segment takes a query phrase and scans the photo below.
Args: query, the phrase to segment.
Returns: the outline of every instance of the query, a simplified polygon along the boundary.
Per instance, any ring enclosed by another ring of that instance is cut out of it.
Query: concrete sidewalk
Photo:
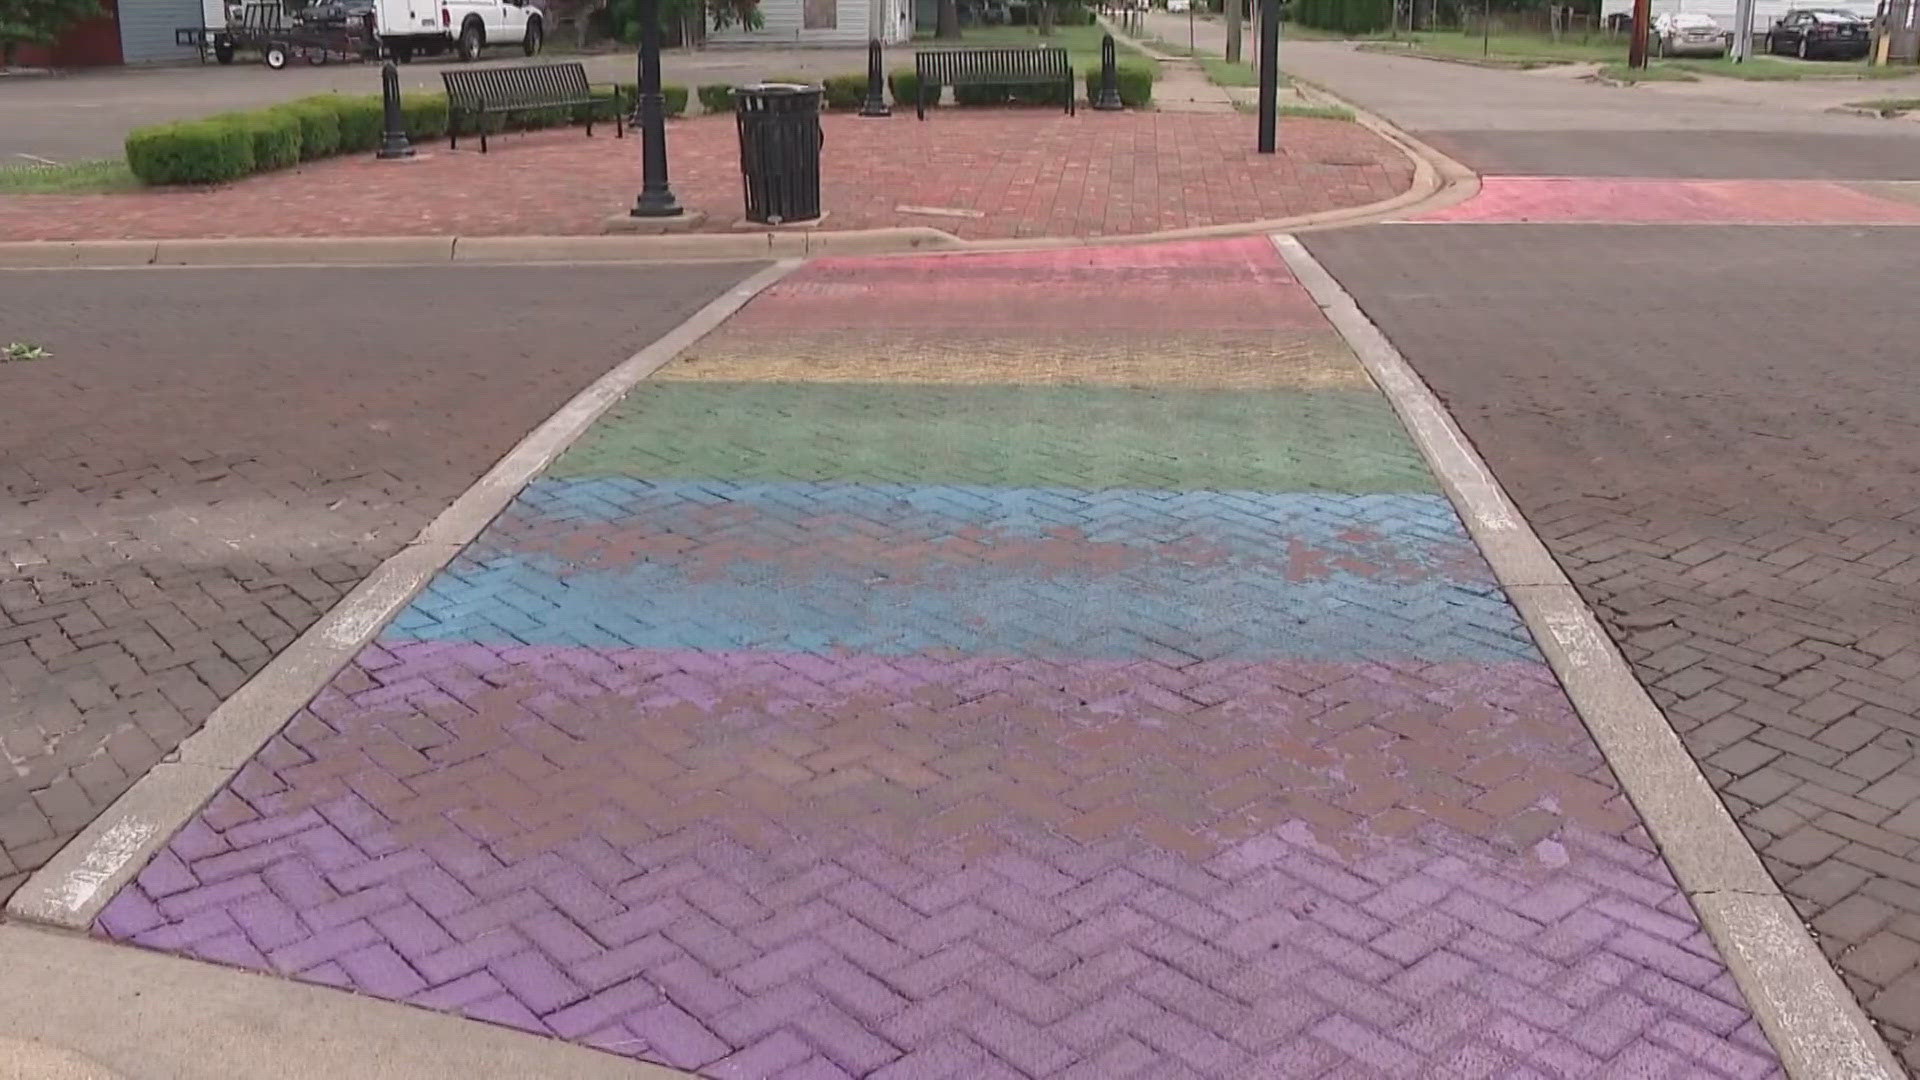
[[[716,1076],[1194,1076],[1602,1074],[1761,1077],[1780,1072],[1738,989],[1490,572],[1382,397],[1266,240],[809,265],[629,395],[509,508],[192,819],[99,917],[101,936],[424,1006]]]
[[[1357,50],[1348,42],[1285,40],[1281,46],[1281,70],[1380,115],[1485,176],[1516,175],[1863,180],[1920,180],[1920,125],[1784,107],[1767,94],[1685,97],[1564,78],[1548,69],[1531,72],[1493,69]],[[1188,39],[1185,17],[1149,13],[1147,31],[1182,45]],[[1199,21],[1196,36],[1200,48],[1217,56],[1225,41],[1222,23]],[[1890,94],[1877,80],[1852,83],[1858,99]]]

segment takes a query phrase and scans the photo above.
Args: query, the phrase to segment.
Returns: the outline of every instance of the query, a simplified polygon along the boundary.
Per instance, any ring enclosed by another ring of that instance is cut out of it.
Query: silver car
[[[1652,24],[1649,36],[1649,49],[1653,56],[1723,56],[1729,49],[1729,34],[1707,15],[1687,12],[1672,12],[1659,15]]]

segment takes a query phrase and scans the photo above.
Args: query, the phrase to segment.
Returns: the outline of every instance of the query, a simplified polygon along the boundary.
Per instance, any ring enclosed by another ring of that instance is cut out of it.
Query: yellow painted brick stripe
[[[1160,387],[1191,389],[1360,389],[1369,386],[1366,375],[1342,342],[1328,332],[1295,331],[1113,335],[1094,334],[1004,336],[886,331],[818,334],[725,329],[696,345],[655,377],[660,380],[745,382]]]

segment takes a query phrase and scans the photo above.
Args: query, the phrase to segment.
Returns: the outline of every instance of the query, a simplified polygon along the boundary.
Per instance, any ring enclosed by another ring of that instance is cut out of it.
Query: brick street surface
[[[1310,237],[1307,242],[1433,385],[1597,612],[1851,986],[1911,1068],[1920,1062],[1920,636],[1920,459],[1912,362],[1920,315],[1904,298],[1912,240],[1905,230],[1538,227],[1485,225],[1378,229]]]
[[[1435,147],[1489,175],[1511,175],[1839,180],[1920,180],[1920,142],[1902,126],[1869,121],[1876,129],[1868,132],[1632,131],[1555,130],[1537,131],[1447,131],[1426,134]],[[1677,112],[1693,106],[1664,105]]]
[[[95,929],[108,937],[480,1018],[718,1077],[1779,1076],[1777,1060],[1592,743],[1385,403],[1263,239],[1128,248],[810,264],[627,397],[481,536],[113,899]]]
[[[704,266],[654,270],[389,269],[4,273],[0,339],[41,342],[53,358],[0,366],[0,488],[9,511],[0,516],[0,744],[8,767],[0,776],[0,898],[203,721],[217,705],[419,529],[570,394],[689,314],[746,272],[744,267]]]
[[[1276,156],[1256,155],[1250,116],[1099,112],[1085,109],[1071,119],[1053,110],[935,110],[923,124],[908,113],[884,120],[830,114],[824,120],[822,199],[828,230],[923,225],[970,238],[1119,235],[1272,219],[1377,202],[1405,191],[1412,181],[1412,163],[1397,148],[1356,123],[1290,119],[1287,143]],[[420,147],[424,157],[401,165],[360,155],[323,161],[213,189],[161,190],[99,195],[0,195],[0,240],[255,236],[592,234],[632,204],[639,180],[637,138],[618,140],[598,126],[592,140],[577,129],[497,136],[488,155],[473,144],[448,152],[444,141]],[[685,206],[708,213],[707,231],[729,232],[744,215],[736,127],[731,117],[679,120],[668,125],[674,189]]]
[[[1418,216],[1421,221],[1516,223],[1539,222],[1664,224],[1777,224],[1920,225],[1920,204],[1906,184],[1796,180],[1723,180],[1625,179],[1495,176],[1483,178],[1479,191],[1468,201]]]

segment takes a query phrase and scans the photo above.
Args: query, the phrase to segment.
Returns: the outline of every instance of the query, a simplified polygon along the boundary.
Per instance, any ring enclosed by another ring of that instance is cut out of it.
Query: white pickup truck
[[[259,50],[270,69],[284,67],[290,54],[303,54],[316,64],[332,55],[357,53],[363,57],[390,56],[401,62],[454,49],[463,60],[474,60],[486,46],[520,47],[529,57],[541,52],[547,29],[545,11],[530,0],[313,0],[296,19],[277,0],[231,3],[227,0],[202,0],[202,26],[175,29],[176,42],[228,65],[239,49]]]
[[[488,46],[519,46],[530,57],[542,50],[547,26],[543,9],[526,0],[373,0],[377,33],[383,52],[403,62],[418,54],[433,55],[453,48],[463,60],[473,60]]]

